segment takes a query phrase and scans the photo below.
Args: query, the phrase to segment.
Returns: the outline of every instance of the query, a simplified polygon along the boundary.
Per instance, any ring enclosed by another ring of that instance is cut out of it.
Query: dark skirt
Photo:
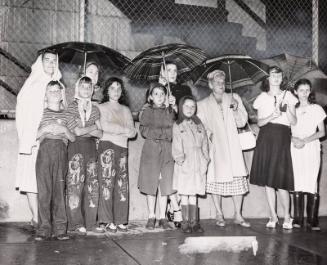
[[[260,128],[253,159],[250,176],[250,183],[261,186],[266,186],[279,189],[288,190],[290,191],[294,189],[294,183],[292,162],[290,150],[291,138],[291,132],[290,127],[280,124],[267,123],[268,124]]]

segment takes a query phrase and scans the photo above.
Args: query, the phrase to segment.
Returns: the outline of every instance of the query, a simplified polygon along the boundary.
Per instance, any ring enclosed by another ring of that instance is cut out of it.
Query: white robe
[[[237,112],[230,108],[231,100],[231,94],[224,93],[222,99],[222,111],[212,93],[209,97],[208,97],[198,102],[198,110],[197,114],[206,128],[209,139],[211,138],[210,145],[210,162],[208,168],[207,179],[207,183],[222,182],[229,182],[233,181],[233,177],[240,177],[248,175],[248,172],[246,168],[239,140],[237,127],[241,128],[245,126],[248,118],[246,110],[241,99],[237,94],[233,94],[234,99],[238,101],[238,107]]]
[[[37,193],[36,182],[35,167],[38,144],[36,139],[40,122],[42,118],[45,100],[45,93],[47,84],[52,80],[58,80],[62,77],[57,64],[55,71],[52,77],[46,74],[43,69],[42,59],[42,55],[39,55],[32,67],[32,72],[26,80],[17,97],[16,114],[16,125],[18,136],[19,151],[17,164],[16,177],[16,186],[21,191]]]

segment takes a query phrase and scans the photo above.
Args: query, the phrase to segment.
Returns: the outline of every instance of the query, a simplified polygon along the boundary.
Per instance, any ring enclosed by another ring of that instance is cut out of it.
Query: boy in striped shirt
[[[75,141],[75,136],[67,127],[67,117],[66,113],[61,107],[64,95],[62,85],[57,81],[50,81],[47,86],[45,95],[47,108],[44,109],[43,116],[39,128],[37,137],[40,143],[36,164],[36,173],[38,193],[39,223],[35,240],[40,241],[50,238],[52,235],[59,240],[65,240],[69,239],[67,232],[67,217],[65,207],[65,178],[67,171],[67,147],[68,141]]]

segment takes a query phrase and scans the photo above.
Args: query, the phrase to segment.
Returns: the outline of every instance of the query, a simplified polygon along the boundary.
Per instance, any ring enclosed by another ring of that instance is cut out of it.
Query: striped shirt
[[[45,126],[56,123],[67,127],[68,120],[68,116],[66,111],[60,110],[61,111],[56,111],[46,108],[48,109],[44,109],[43,114],[43,116],[39,126],[39,129]],[[43,139],[47,138],[56,139],[62,139],[67,145],[67,139],[65,135],[63,134],[59,135],[45,134],[39,138],[40,143],[41,143]]]
[[[68,129],[72,131],[82,123],[78,108],[78,104],[77,101],[73,101],[68,107],[67,111],[68,121]],[[95,124],[95,121],[100,119],[100,112],[97,106],[96,106],[92,104],[92,108],[91,113],[89,120],[85,122],[85,127],[87,127],[91,126]]]

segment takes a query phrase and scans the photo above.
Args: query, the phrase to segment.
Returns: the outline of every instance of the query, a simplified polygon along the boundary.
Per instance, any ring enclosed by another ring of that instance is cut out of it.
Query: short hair
[[[269,80],[269,76],[267,76],[266,79],[263,80],[261,86],[261,90],[265,92],[268,92],[270,89]],[[269,75],[272,73],[281,73],[283,74],[283,70],[279,67],[275,65],[274,66],[270,66],[267,71]],[[286,90],[287,88],[287,82],[288,84],[287,78],[283,75],[283,79],[281,84],[280,86],[281,90]]]
[[[55,86],[55,85],[59,86],[60,89],[63,89],[63,87],[61,83],[62,82],[60,82],[56,80],[52,80],[47,84],[47,88],[50,87]]]
[[[218,75],[218,76],[224,78],[225,80],[226,76],[226,75],[224,71],[216,69],[216,70],[213,71],[207,74],[207,77],[208,81],[212,81],[210,80],[214,79],[214,77]]]
[[[150,95],[152,95],[154,89],[157,88],[161,89],[164,93],[166,96],[168,92],[166,87],[160,83],[158,82],[153,82],[150,84],[150,88],[147,90],[146,94],[146,98],[147,102],[150,102],[148,103],[153,104],[152,100],[150,100]]]
[[[86,83],[92,85],[92,81],[90,77],[84,76],[82,76],[78,81],[78,85],[80,85],[82,83]]]
[[[103,94],[103,98],[101,102],[102,103],[108,102],[110,100],[109,98],[108,91],[110,86],[115,82],[119,83],[121,87],[121,92],[122,90],[121,96],[118,101],[121,104],[128,106],[128,102],[126,92],[124,85],[123,80],[117,77],[112,77],[108,79],[107,79],[104,84]]]
[[[308,85],[310,89],[310,93],[308,97],[308,101],[311,105],[312,104],[316,103],[315,95],[313,91],[312,90],[312,84],[309,79],[301,78],[303,79],[299,79],[295,84],[294,87],[294,91],[297,91],[300,85]],[[298,102],[295,106],[295,107],[299,107],[300,103]]]
[[[45,54],[50,53],[50,54],[54,54],[54,55],[58,56],[58,54],[55,50],[51,49],[46,49],[41,52],[42,60],[44,59]]]

